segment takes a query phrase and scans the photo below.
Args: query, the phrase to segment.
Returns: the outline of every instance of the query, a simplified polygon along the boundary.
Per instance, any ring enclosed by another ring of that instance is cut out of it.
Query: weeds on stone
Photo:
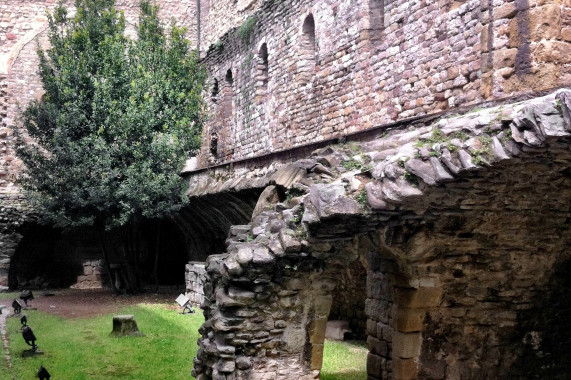
[[[249,67],[250,67],[251,64],[253,59],[253,54],[251,53],[249,53],[244,60],[242,64],[242,68],[245,69]]]
[[[296,211],[291,220],[292,223],[297,224],[301,222],[303,215],[304,211],[303,207],[299,206]]]
[[[469,138],[469,137],[466,132],[461,131],[457,131],[455,134],[455,137],[459,139],[463,142],[467,141]]]
[[[296,229],[295,234],[296,238],[303,240],[307,239],[307,232],[303,226],[301,225]]]
[[[476,149],[471,152],[473,158],[476,165],[480,165],[484,162],[486,157],[490,157],[492,154],[492,137],[484,136],[480,136],[479,139],[482,145],[481,149]]]
[[[361,152],[361,151],[360,147],[358,143],[354,141],[350,141],[352,142],[347,143],[347,145],[352,152],[356,153]]]
[[[419,184],[419,180],[417,176],[407,170],[405,170],[404,175],[404,179],[409,183],[415,186],[418,186]]]
[[[286,203],[290,204],[289,203],[290,201],[295,198],[301,196],[305,194],[305,191],[301,189],[296,187],[291,187],[293,188],[289,188],[285,193],[286,197]]]
[[[356,201],[358,202],[361,207],[361,208],[366,209],[368,206],[368,197],[367,192],[364,188],[360,190],[356,197]]]
[[[238,29],[237,32],[240,39],[244,44],[248,44],[251,36],[255,27],[257,20],[255,16],[249,16],[242,24]]]
[[[342,164],[345,169],[350,170],[359,169],[361,168],[363,164],[359,161],[353,158],[348,159],[350,160],[344,160]]]
[[[452,143],[451,138],[443,134],[440,129],[436,128],[432,132],[431,136],[426,139],[420,139],[415,145],[417,148],[426,147],[430,149],[430,155],[436,157],[440,157],[440,152],[432,148],[434,144],[441,144],[445,145],[450,152],[454,152],[459,149]],[[456,138],[458,138],[464,142],[464,141],[468,140],[468,135],[463,132],[456,132]],[[414,156],[420,159],[420,154]]]
[[[504,131],[504,135],[500,139],[504,144],[513,139],[512,131],[511,128],[509,128]]]

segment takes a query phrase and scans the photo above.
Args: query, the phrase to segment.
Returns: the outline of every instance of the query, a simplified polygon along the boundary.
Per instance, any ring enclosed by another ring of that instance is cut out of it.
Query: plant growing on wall
[[[141,10],[136,39],[132,40],[125,36],[125,20],[123,14],[115,9],[113,0],[75,0],[77,12],[71,19],[61,2],[48,17],[50,49],[38,49],[40,61],[39,70],[45,93],[44,101],[31,103],[22,113],[22,124],[34,143],[27,143],[25,136],[19,133],[17,153],[27,167],[20,182],[45,220],[59,227],[96,226],[103,241],[113,236],[121,237],[118,251],[127,267],[128,290],[135,292],[140,289],[142,276],[138,226],[142,221],[167,216],[182,207],[185,186],[179,175],[188,155],[199,148],[204,115],[201,94],[206,75],[182,28],[173,25],[167,32],[158,18],[158,7],[145,0],[140,5]]]
[[[250,16],[241,24],[237,31],[239,37],[242,42],[246,45],[250,42],[250,38],[253,32],[256,25],[257,20],[255,16]]]

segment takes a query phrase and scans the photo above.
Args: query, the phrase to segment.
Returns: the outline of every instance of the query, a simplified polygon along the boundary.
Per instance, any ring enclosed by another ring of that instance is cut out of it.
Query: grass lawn
[[[29,348],[22,339],[19,317],[8,317],[6,327],[10,343],[11,360],[13,369],[10,375],[6,364],[4,347],[0,344],[0,380],[22,380],[35,378],[39,366],[44,364],[54,379],[129,379],[148,380],[163,379],[182,380],[191,379],[192,360],[198,348],[196,342],[199,337],[198,330],[204,319],[200,311],[190,315],[182,315],[179,309],[174,309],[158,304],[140,304],[127,307],[116,313],[89,318],[77,318],[67,319],[32,310],[25,311],[29,323],[38,339],[36,343],[45,355],[29,358],[22,358],[22,351]],[[327,380],[349,380],[366,378],[366,359],[367,351],[363,342],[340,342],[326,341],[322,374],[321,378]],[[112,315],[133,314],[144,337],[134,337],[114,338],[109,335],[112,329]],[[1,294],[0,303],[7,304],[2,299],[11,298]]]
[[[345,341],[341,342],[337,341],[325,340],[323,365],[321,375],[321,380],[361,380],[367,378],[366,367],[366,360],[368,351],[366,347],[366,342],[362,341]]]
[[[13,368],[12,375],[15,380],[34,378],[38,368],[43,364],[49,371],[53,378],[78,380],[85,379],[189,379],[192,366],[192,360],[197,350],[198,329],[203,321],[201,313],[182,315],[179,310],[168,309],[160,305],[141,304],[123,309],[120,314],[133,314],[144,337],[134,337],[114,338],[109,335],[112,329],[112,314],[94,318],[64,319],[31,310],[26,312],[28,322],[34,331],[39,349],[45,352],[44,355],[31,358],[21,358],[22,351],[29,348],[21,337],[19,318],[7,318],[7,324]]]

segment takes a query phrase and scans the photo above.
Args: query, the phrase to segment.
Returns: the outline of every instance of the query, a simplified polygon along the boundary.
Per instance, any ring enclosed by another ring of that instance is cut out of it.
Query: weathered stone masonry
[[[345,1],[337,2],[301,0],[292,3],[268,1],[239,28],[231,30],[209,49],[205,61],[211,74],[210,109],[212,120],[206,128],[204,146],[201,157],[204,165],[251,157],[363,130],[398,120],[521,93],[558,87],[570,82],[569,40],[570,8],[561,2],[493,1],[437,2],[414,1]]]
[[[571,366],[567,357],[571,342],[568,332],[571,300],[559,287],[565,286],[571,238],[570,172],[571,100],[569,91],[517,104],[504,104],[498,107],[382,131],[371,141],[319,149],[308,159],[285,165],[273,174],[258,177],[242,174],[218,184],[212,179],[193,188],[200,194],[212,189],[239,187],[248,181],[258,185],[265,180],[271,192],[282,186],[301,190],[305,195],[278,204],[262,202],[250,225],[233,230],[227,242],[227,253],[209,257],[206,268],[210,279],[205,286],[205,319],[193,374],[199,379],[266,379],[317,378],[321,366],[324,332],[339,275],[359,257],[367,266],[367,299],[365,305],[369,351],[367,370],[369,379],[439,379],[526,378],[565,377]]]

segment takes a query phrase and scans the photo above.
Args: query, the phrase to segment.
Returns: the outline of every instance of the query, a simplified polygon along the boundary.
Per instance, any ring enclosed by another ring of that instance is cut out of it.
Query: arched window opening
[[[219,155],[218,154],[218,137],[216,133],[213,133],[210,138],[210,144],[209,149],[210,147],[210,153],[215,156]]]
[[[302,26],[302,33],[300,51],[300,56],[298,64],[298,70],[301,82],[306,83],[310,81],[315,70],[316,58],[315,20],[312,14],[309,14],[305,19]]]
[[[227,84],[231,86],[233,85],[233,78],[232,71],[229,69],[228,69],[225,77]]]
[[[216,159],[227,160],[232,152],[229,133],[233,130],[232,126],[234,123],[234,101],[233,74],[231,69],[227,69],[225,76],[225,80],[221,83],[220,94],[217,108],[218,112],[216,117],[217,121],[217,126],[211,135],[210,146],[210,152]]]
[[[219,93],[219,87],[218,80],[215,78],[213,82],[212,91],[212,92],[211,96],[213,101],[215,102],[217,101],[217,97]]]
[[[302,43],[306,49],[310,49],[315,51],[315,23],[313,15],[310,14],[305,18],[302,29],[303,34]]]
[[[268,53],[267,44],[263,43],[258,53],[258,59],[256,79],[257,85],[256,91],[258,95],[265,95],[267,89],[268,83]]]

